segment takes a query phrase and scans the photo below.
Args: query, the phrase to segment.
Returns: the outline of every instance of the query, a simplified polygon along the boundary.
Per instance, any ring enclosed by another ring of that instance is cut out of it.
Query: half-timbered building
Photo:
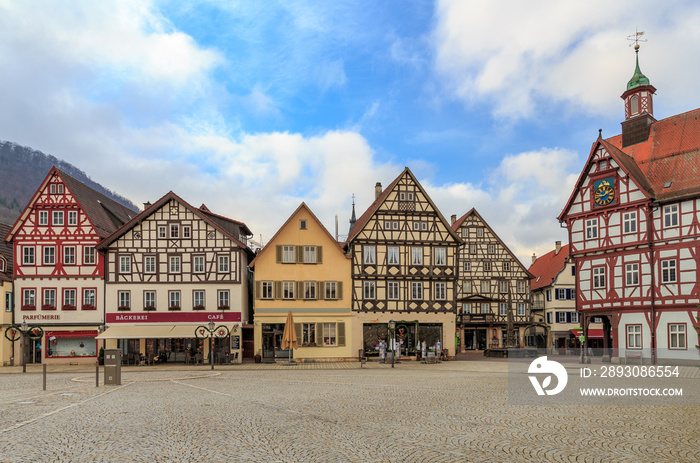
[[[14,356],[14,344],[4,336],[5,331],[13,322],[13,312],[14,308],[13,297],[13,251],[12,244],[3,240],[0,243],[0,297],[2,297],[2,311],[0,315],[0,365],[4,366],[9,365]],[[8,235],[11,229],[10,225],[0,223],[0,237],[4,237]]]
[[[459,248],[458,259],[459,275],[456,288],[456,301],[459,307],[457,319],[461,350],[484,350],[494,348],[521,347],[525,345],[526,337],[531,336],[529,345],[535,345],[537,334],[534,320],[531,313],[530,294],[530,280],[532,276],[482,217],[474,208],[458,219],[453,215],[452,229],[462,238],[463,243]]]
[[[380,184],[375,185],[375,200],[351,229],[345,248],[352,261],[352,292],[353,310],[359,333],[353,335],[363,340],[363,347],[368,354],[374,352],[380,340],[386,337],[387,322],[396,321],[402,355],[415,355],[418,342],[426,342],[427,346],[434,346],[439,342],[449,355],[454,355],[455,317],[455,283],[457,275],[457,251],[461,240],[449,225],[410,170],[406,168],[383,192]]]
[[[99,242],[137,214],[58,169],[53,167],[33,196],[5,239],[13,243],[14,257],[14,292],[16,300],[15,324],[26,322],[30,325],[39,325],[45,330],[43,339],[28,346],[27,361],[39,363],[43,358],[49,363],[73,362],[78,363],[94,363],[97,355],[97,343],[95,339],[104,322],[104,267],[102,258],[95,248]]]
[[[135,360],[143,356],[149,363],[157,358],[161,361],[205,361],[209,354],[208,344],[195,334],[195,328],[210,322],[227,327],[232,338],[216,339],[215,352],[221,360],[242,359],[240,338],[243,326],[250,320],[249,293],[250,276],[248,264],[252,256],[246,242],[251,233],[245,224],[213,213],[205,206],[194,207],[170,191],[104,240],[97,248],[105,255],[106,331],[98,337],[108,340],[107,347],[117,348],[117,340],[125,358]]]
[[[593,144],[589,156],[572,193],[559,218],[568,228],[571,254],[576,263],[577,285],[577,308],[583,315],[584,331],[594,317],[602,318],[606,335],[612,329],[612,346],[607,345],[604,359],[616,361],[641,358],[649,363],[677,361],[700,362],[696,331],[700,291],[700,109],[659,120],[654,119],[652,99],[655,89],[641,72],[637,55],[636,70],[623,95],[625,117],[620,135],[605,139],[600,136]]]
[[[361,341],[353,339],[351,300],[351,275],[350,260],[342,248],[304,202],[293,213],[251,263],[255,276],[255,345],[263,360],[296,359],[332,360],[356,358]],[[281,343],[287,315],[292,313],[299,348],[290,353],[288,349],[282,349]]]

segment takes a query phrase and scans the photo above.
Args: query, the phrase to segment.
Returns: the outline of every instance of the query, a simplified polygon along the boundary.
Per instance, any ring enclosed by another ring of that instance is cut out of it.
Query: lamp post
[[[209,336],[209,350],[211,369],[214,370],[214,363],[213,340],[214,337],[221,338],[227,338],[230,334],[228,328],[224,325],[216,326],[214,321],[210,320],[207,326],[203,325],[198,326],[195,330],[195,337],[198,339],[203,339]]]
[[[40,326],[29,326],[24,320],[20,326],[16,325],[12,325],[5,330],[5,336],[9,341],[14,342],[20,339],[19,333],[23,340],[22,357],[23,373],[26,373],[26,353],[28,349],[27,342],[27,337],[29,337],[32,341],[43,338],[44,332]]]
[[[396,323],[394,320],[390,320],[388,326],[391,333],[392,351],[392,368],[394,368],[395,358],[395,333]]]

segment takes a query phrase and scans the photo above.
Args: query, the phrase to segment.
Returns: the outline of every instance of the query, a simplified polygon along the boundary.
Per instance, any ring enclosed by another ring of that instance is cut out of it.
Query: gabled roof
[[[488,229],[492,234],[501,244],[508,253],[515,261],[519,263],[522,269],[533,279],[533,276],[525,267],[498,235],[483,218],[474,207],[465,214],[453,223],[451,227],[455,233],[461,226],[467,218],[473,215],[477,217]]]
[[[306,204],[303,201],[289,217],[257,255],[249,265],[249,267],[254,268],[256,262],[261,255],[269,248],[274,247],[274,244],[277,237],[290,223],[294,217],[298,214],[301,209],[307,211],[310,216],[325,233],[330,241],[335,245],[340,253],[345,254],[341,246],[330,233]]]
[[[97,234],[103,239],[139,213],[129,209],[64,172],[54,166],[49,172],[26,206],[19,218],[5,238],[5,240],[11,240],[17,231],[24,222],[29,212],[53,176],[58,175],[63,180],[67,192],[73,195],[95,229]]]
[[[251,253],[246,244],[242,243],[237,235],[231,232],[231,226],[222,226],[221,222],[226,222],[237,223],[222,216],[216,216],[217,220],[212,219],[213,214],[210,212],[206,212],[194,207],[185,201],[173,192],[170,191],[157,201],[140,213],[102,241],[97,247],[99,249],[104,249],[117,240],[131,229],[142,222],[161,208],[170,200],[174,200],[178,202],[188,209],[201,219],[225,235],[241,248]]]
[[[439,218],[457,242],[462,243],[461,239],[452,229],[449,224],[442,215],[437,207],[422,186],[407,166],[404,170],[389,186],[388,185],[356,222],[351,231],[346,241],[344,246],[346,246],[360,233],[370,219],[376,212],[400,180],[405,175],[409,175],[418,188],[419,188],[437,214]]]
[[[535,290],[552,285],[558,275],[565,267],[569,257],[569,246],[568,244],[561,247],[559,253],[553,250],[540,257],[532,264],[528,270],[533,274],[534,278],[531,282],[531,290]]]
[[[0,241],[0,256],[4,257],[6,265],[5,271],[0,273],[0,282],[12,281],[13,269],[13,246],[11,242],[2,240],[4,241]],[[11,229],[11,225],[0,223],[0,236],[5,236],[9,234]]]

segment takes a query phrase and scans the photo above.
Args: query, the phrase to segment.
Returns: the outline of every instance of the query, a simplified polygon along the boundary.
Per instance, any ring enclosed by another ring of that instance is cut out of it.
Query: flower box
[[[217,309],[222,310],[228,310],[231,308],[227,305],[221,305],[217,307],[219,308]]]
[[[74,305],[63,305],[62,308],[62,310],[76,310],[76,306]]]
[[[119,306],[118,309],[120,311],[130,311],[130,306]]]
[[[205,306],[203,305],[197,305],[193,307],[193,310],[205,310]]]
[[[173,305],[175,306],[170,306],[168,309],[168,310],[173,311],[179,311],[181,307]]]
[[[145,311],[154,311],[157,309],[153,306],[146,306],[142,309]]]
[[[42,306],[42,310],[56,310],[56,306],[55,305],[51,305],[45,304],[43,305]]]

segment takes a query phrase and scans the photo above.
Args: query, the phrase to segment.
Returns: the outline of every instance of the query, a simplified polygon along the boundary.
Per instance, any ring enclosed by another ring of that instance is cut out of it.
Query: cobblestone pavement
[[[12,368],[0,368],[0,461],[147,461],[170,462],[203,461],[350,461],[375,462],[410,461],[433,462],[449,461],[686,462],[700,462],[700,405],[626,406],[509,406],[507,394],[508,364],[497,362],[447,362],[431,366],[406,361],[393,368],[373,362],[362,368],[355,362],[328,364],[218,366],[214,372],[205,366],[124,367],[121,386],[95,386],[95,368],[76,367],[50,368],[47,391],[42,391],[41,370],[31,366],[25,375]],[[685,381],[697,381],[693,368]]]

